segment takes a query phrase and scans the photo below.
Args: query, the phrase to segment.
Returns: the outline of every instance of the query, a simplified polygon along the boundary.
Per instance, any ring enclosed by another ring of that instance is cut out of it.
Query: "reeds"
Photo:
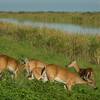
[[[64,55],[70,59],[70,60],[77,59],[83,59],[87,61],[91,61],[92,63],[96,63],[99,61],[97,60],[100,56],[100,35],[92,35],[74,34],[66,33],[52,29],[49,29],[45,27],[44,28],[40,28],[38,27],[34,28],[27,26],[19,26],[14,24],[0,23],[0,35],[7,36],[9,36],[13,38],[14,40],[19,41],[28,41],[33,47],[40,48],[44,48],[48,51],[46,52],[53,51],[55,53],[60,53]]]

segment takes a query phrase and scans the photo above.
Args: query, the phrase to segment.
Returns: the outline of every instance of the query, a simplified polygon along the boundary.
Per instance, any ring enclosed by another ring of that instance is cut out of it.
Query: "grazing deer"
[[[79,74],[82,79],[88,82],[89,82],[95,86],[94,73],[92,68],[86,68],[84,69],[79,67],[79,66],[76,61],[73,61],[72,63],[67,66],[70,67],[74,67],[75,69]]]
[[[84,81],[81,77],[80,79],[80,75],[79,77],[76,73],[69,72],[67,69],[54,64],[48,64],[45,69],[43,73],[42,78],[44,81],[48,81],[48,80],[52,81],[56,81],[66,84],[64,86],[68,88],[69,91],[71,91],[72,86],[76,85],[77,84],[88,84],[89,86],[88,82]]]
[[[35,78],[38,80],[40,80],[42,76],[43,70],[44,70],[46,66],[42,61],[36,60],[30,59],[32,60],[25,59],[25,68],[27,72],[28,76],[27,74],[29,80],[31,80]]]
[[[2,78],[2,74],[4,71],[5,70],[9,70],[10,71],[12,75],[11,74],[12,78],[16,78],[17,76],[20,64],[17,60],[13,58],[3,54],[1,54],[0,57],[0,78]]]

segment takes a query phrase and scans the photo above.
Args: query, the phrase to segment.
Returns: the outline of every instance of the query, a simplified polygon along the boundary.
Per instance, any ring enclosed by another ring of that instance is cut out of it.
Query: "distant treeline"
[[[39,11],[41,12],[22,12],[24,11],[18,12],[2,12],[1,10],[0,14],[0,18],[15,18],[21,20],[26,20],[37,21],[46,22],[61,23],[68,23],[77,24],[85,26],[91,26],[100,27],[100,12],[52,12],[54,11],[45,12]]]
[[[82,11],[84,12],[78,11],[73,11],[75,12],[71,11],[73,12],[67,11],[0,11],[0,13],[34,13],[32,14],[37,13],[91,13],[95,14],[96,13],[100,13],[100,11]]]

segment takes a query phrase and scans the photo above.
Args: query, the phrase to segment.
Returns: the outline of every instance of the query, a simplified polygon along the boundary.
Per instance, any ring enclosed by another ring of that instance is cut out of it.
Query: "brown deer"
[[[66,68],[61,67],[58,65],[52,64],[48,64],[45,69],[42,75],[42,79],[45,81],[49,81],[47,80],[53,81],[57,81],[65,84],[65,88],[66,86],[70,92],[72,88],[72,86],[73,86],[77,84],[86,84],[91,85],[89,83],[85,81],[81,78],[80,79],[80,75],[79,77],[76,73],[69,72]]]
[[[25,68],[27,72],[28,76],[27,74],[29,80],[31,80],[35,78],[38,80],[40,80],[42,75],[42,73],[46,66],[46,64],[41,61],[32,59],[25,59]]]
[[[75,69],[79,74],[82,79],[88,82],[89,82],[95,86],[94,73],[92,68],[86,68],[84,69],[79,67],[79,66],[76,61],[73,61],[72,63],[67,66],[70,67],[74,67]]]
[[[12,73],[11,77],[12,75],[12,78],[16,78],[19,70],[19,68],[21,65],[20,64],[16,59],[3,54],[1,54],[0,57],[0,78],[2,78],[2,73],[6,70],[10,71]]]

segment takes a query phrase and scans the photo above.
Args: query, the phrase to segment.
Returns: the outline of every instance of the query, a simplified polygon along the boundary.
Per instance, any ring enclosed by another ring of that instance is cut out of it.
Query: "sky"
[[[0,11],[100,11],[100,0],[0,0]]]

